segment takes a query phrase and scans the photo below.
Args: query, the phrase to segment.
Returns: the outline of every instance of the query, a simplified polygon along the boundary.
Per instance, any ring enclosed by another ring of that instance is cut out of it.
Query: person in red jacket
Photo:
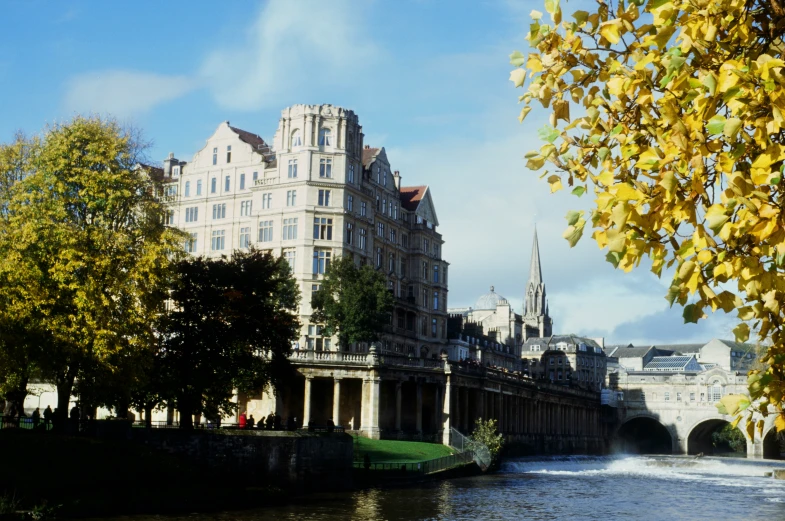
[[[241,429],[245,429],[247,421],[246,414],[245,412],[244,412],[240,414],[239,419],[239,428]]]

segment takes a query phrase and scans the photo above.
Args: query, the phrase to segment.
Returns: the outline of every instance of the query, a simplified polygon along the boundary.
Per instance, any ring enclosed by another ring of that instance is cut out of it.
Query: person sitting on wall
[[[335,429],[335,425],[331,417],[327,421],[327,432],[329,433],[333,433]]]
[[[266,419],[266,428],[267,430],[271,430],[273,429],[274,421],[274,417],[272,412],[270,413],[269,413]]]
[[[251,414],[247,421],[247,425],[249,429],[254,429],[255,425],[255,420],[253,416],[253,414]]]
[[[256,425],[256,428],[260,430],[263,430],[265,427],[265,418],[263,415],[258,421]]]
[[[37,429],[39,425],[40,421],[40,413],[39,408],[36,408],[33,412],[31,416],[32,421],[34,430],[35,429]]]
[[[276,411],[273,418],[273,428],[276,430],[280,430],[282,425],[282,420],[280,415]]]
[[[49,405],[47,405],[46,409],[45,409],[43,414],[44,420],[44,428],[48,431],[52,422],[53,415],[53,411]]]
[[[239,419],[239,427],[240,429],[244,429],[246,428],[247,420],[246,413],[244,412],[240,414]]]

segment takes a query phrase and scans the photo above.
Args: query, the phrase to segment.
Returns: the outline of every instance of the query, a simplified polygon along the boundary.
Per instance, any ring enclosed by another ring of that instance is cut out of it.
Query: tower
[[[529,276],[525,291],[523,316],[524,328],[524,339],[532,337],[546,337],[552,335],[552,321],[548,313],[548,306],[545,287],[542,277],[537,231],[535,227]]]

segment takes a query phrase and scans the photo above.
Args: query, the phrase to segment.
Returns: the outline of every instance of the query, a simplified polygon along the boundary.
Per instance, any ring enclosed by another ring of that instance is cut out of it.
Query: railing
[[[403,355],[398,355],[386,353],[379,356],[380,363],[383,365],[403,367],[410,367],[436,369],[443,369],[444,365],[443,361],[440,359],[435,360],[431,359],[414,358]]]
[[[258,179],[254,182],[255,186],[265,186],[275,184],[276,184],[278,180],[277,176],[272,178],[260,178]]]
[[[41,419],[35,421],[30,417],[5,417],[0,414],[0,429],[8,429],[10,428],[28,430],[52,430],[52,422]]]
[[[298,362],[321,363],[330,363],[337,362],[357,364],[367,364],[367,353],[353,353],[338,351],[295,350],[288,358],[292,361]]]
[[[491,455],[486,445],[474,441],[465,436],[454,428],[450,428],[450,434],[449,441],[450,447],[463,452],[461,453],[470,455],[470,460],[473,459],[481,469],[485,470],[489,467],[492,461]]]

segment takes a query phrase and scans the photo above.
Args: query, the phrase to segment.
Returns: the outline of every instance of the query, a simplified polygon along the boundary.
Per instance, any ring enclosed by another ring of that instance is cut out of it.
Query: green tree
[[[683,307],[684,322],[697,322],[710,311],[736,312],[740,321],[734,332],[738,341],[747,341],[751,328],[757,330],[760,344],[772,340],[764,359],[768,368],[750,374],[749,393],[764,415],[769,403],[781,411],[785,389],[785,276],[785,227],[783,223],[785,151],[785,64],[783,60],[785,13],[781,0],[666,0],[598,1],[593,11],[577,11],[564,21],[559,0],[545,0],[549,22],[536,10],[527,37],[535,52],[511,54],[511,79],[517,87],[523,87],[521,121],[537,102],[550,111],[550,121],[539,133],[546,143],[527,155],[529,167],[537,171],[548,164],[555,170],[544,174],[554,192],[569,184],[577,197],[591,192],[594,198],[590,218],[594,239],[614,266],[629,272],[647,256],[656,275],[672,268],[672,281],[666,299]],[[587,223],[584,211],[570,211],[564,236],[573,246],[583,234]],[[780,414],[777,428],[785,428],[785,417]],[[751,434],[755,427],[748,421],[746,430]]]
[[[279,385],[292,369],[288,361],[292,342],[299,333],[300,324],[296,314],[300,292],[285,260],[254,249],[247,252],[235,251],[230,259],[188,258],[177,263],[177,274],[171,292],[172,310],[161,318],[162,351],[160,355],[162,394],[171,398],[180,412],[181,428],[191,428],[194,413],[210,417],[235,411],[236,405],[231,400],[235,389],[241,392],[257,391],[268,384]]]
[[[472,433],[469,437],[471,447],[474,452],[487,450],[491,461],[490,462],[489,468],[499,468],[501,453],[504,443],[503,435],[498,432],[497,420],[489,419],[484,421],[479,417],[475,423],[474,429]]]
[[[55,381],[58,392],[58,411],[62,420],[65,416],[76,376],[97,367],[111,371],[123,354],[148,349],[154,340],[151,325],[162,311],[170,264],[181,253],[183,236],[162,224],[163,207],[155,198],[154,181],[136,167],[146,147],[136,131],[124,129],[112,120],[78,117],[67,123],[48,128],[40,138],[22,139],[0,148],[0,178],[13,177],[0,221],[0,313],[36,332],[45,343],[37,363],[42,375]],[[10,320],[0,320],[4,340],[13,330]]]
[[[324,324],[325,335],[330,336],[337,334],[340,348],[346,350],[350,343],[376,341],[385,325],[389,324],[393,303],[392,293],[388,290],[386,277],[380,272],[367,265],[357,267],[350,257],[342,257],[334,260],[328,268],[320,289],[313,294],[311,304],[314,311],[311,318],[313,322]]]

